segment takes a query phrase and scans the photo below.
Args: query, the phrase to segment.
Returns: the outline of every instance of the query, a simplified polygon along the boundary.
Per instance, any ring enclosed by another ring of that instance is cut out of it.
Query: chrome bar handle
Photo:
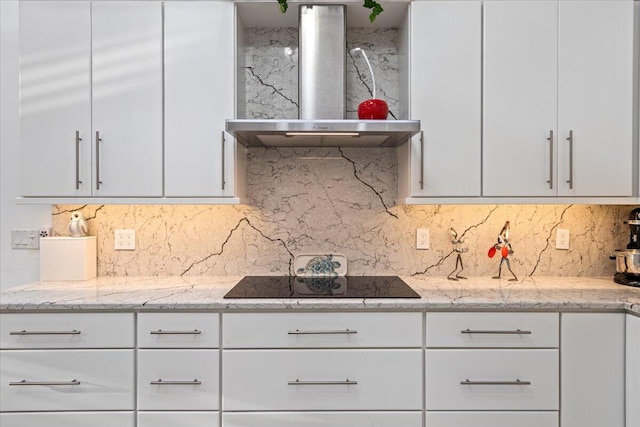
[[[80,150],[80,143],[82,140],[82,138],[80,138],[80,131],[76,129],[75,136],[75,159],[76,165],[75,170],[76,186],[76,190],[79,190],[80,186],[83,183],[80,179],[80,168],[79,170],[80,156],[79,152]]]
[[[550,143],[549,145],[550,149],[550,153],[549,180],[546,182],[549,183],[549,188],[553,190],[553,161],[554,143],[554,139],[553,130],[550,130],[550,133],[548,138],[547,139]]]
[[[424,188],[424,131],[421,131],[420,134],[421,153],[420,158],[420,189],[423,190]]]
[[[164,331],[160,329],[155,331],[150,331],[151,336],[152,335],[198,335],[202,333],[200,330],[186,331],[188,330],[182,331],[177,331],[179,330],[171,331]]]
[[[463,381],[460,381],[460,385],[531,385],[531,381],[521,381],[519,378],[514,381],[471,381],[467,379]]]
[[[102,142],[102,140],[99,135],[99,131],[96,131],[96,190],[100,190],[100,186],[102,182],[100,179],[100,142]]]
[[[29,331],[25,330],[19,331],[11,331],[8,335],[16,335],[20,336],[33,335],[78,335],[82,332],[75,329],[71,331]]]
[[[493,334],[516,335],[529,335],[533,333],[531,331],[516,329],[518,330],[473,330],[467,329],[459,331],[462,334]]]
[[[574,146],[573,130],[569,130],[569,136],[566,141],[569,141],[569,180],[566,181],[569,185],[569,189],[573,189],[573,144]]]
[[[161,379],[156,380],[158,381],[150,381],[150,385],[200,385],[203,383],[202,382],[196,379],[195,379],[191,381],[164,381]]]
[[[320,386],[325,385],[357,385],[359,382],[347,379],[343,381],[302,381],[297,379],[294,381],[289,381],[287,385],[296,385],[294,386],[302,385],[306,386],[307,385],[311,386],[320,385]]]
[[[300,330],[296,329],[295,331],[289,331],[288,334],[291,335],[343,335],[358,334],[357,330],[352,330],[348,329],[344,330],[320,330],[308,331]]]
[[[70,381],[30,381],[22,380],[18,382],[9,382],[9,386],[70,386],[79,385],[82,383],[74,379]]]
[[[225,162],[226,164],[225,157],[225,132],[223,131],[221,132],[222,158],[222,190],[226,189],[225,188],[225,175],[226,177],[225,168]]]

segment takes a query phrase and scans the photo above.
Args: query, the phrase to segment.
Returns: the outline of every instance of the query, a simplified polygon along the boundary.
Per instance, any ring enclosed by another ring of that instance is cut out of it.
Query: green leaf
[[[363,6],[372,10],[370,15],[369,16],[370,22],[374,22],[376,18],[380,13],[384,11],[382,7],[377,1],[373,0],[364,0]]]
[[[287,11],[288,7],[287,0],[278,0],[280,12],[284,14]]]

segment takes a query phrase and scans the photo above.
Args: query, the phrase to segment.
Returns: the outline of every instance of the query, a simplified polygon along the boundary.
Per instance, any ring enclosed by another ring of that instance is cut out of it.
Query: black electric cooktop
[[[223,298],[421,298],[418,294],[397,276],[358,276],[336,277],[310,277],[288,276],[245,276],[239,283],[226,294]]]

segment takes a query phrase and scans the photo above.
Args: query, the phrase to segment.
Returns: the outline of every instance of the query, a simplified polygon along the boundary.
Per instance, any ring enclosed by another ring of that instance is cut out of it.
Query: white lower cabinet
[[[138,350],[138,372],[137,376],[138,410],[219,410],[219,350]]]
[[[135,406],[134,401],[134,350],[2,350],[0,354],[0,411],[58,411],[133,410]]]
[[[422,353],[420,349],[400,350],[239,350],[223,351],[223,411],[259,410],[419,410],[422,406],[421,399],[422,381],[419,374],[422,368]]]
[[[539,350],[426,350],[426,410],[559,410],[558,376],[559,358],[557,350]]]
[[[562,427],[625,427],[625,313],[562,313],[561,318],[561,399],[562,403],[561,422]],[[627,427],[637,427],[638,424],[627,424]]]
[[[138,412],[138,427],[220,427],[220,416],[219,412]]]
[[[0,426],[5,427],[90,427],[135,427],[135,417],[134,412],[41,412],[39,413],[6,413],[0,414]]]
[[[628,314],[626,321],[626,416],[626,427],[635,427],[640,426],[640,396],[640,358],[640,317],[635,316]]]
[[[392,426],[403,427],[422,427],[422,412],[416,411],[414,412],[305,412],[301,413],[289,412],[282,412],[232,413],[223,413],[222,422],[224,427],[297,427],[301,426],[310,427],[388,427]]]
[[[430,427],[515,427],[558,427],[558,412],[446,412],[427,412],[426,417],[426,425]]]

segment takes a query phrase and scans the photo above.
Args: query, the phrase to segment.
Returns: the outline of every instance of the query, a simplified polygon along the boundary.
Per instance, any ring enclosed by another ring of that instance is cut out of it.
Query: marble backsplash
[[[66,235],[71,210],[81,209],[88,222],[90,234],[98,236],[98,274],[110,276],[141,275],[242,275],[291,274],[293,257],[301,253],[341,253],[347,256],[349,275],[388,274],[446,276],[456,264],[448,229],[454,227],[470,249],[463,255],[465,274],[472,276],[492,276],[497,270],[499,258],[488,259],[487,251],[494,244],[505,221],[511,221],[512,267],[518,277],[554,275],[569,276],[609,276],[616,269],[608,254],[626,244],[628,227],[622,224],[632,206],[566,205],[450,205],[396,206],[397,184],[397,154],[394,148],[327,148],[305,149],[283,148],[251,148],[249,152],[247,180],[248,204],[239,206],[187,206],[183,205],[151,206],[93,205],[77,206],[58,205],[53,207],[54,234]],[[136,251],[114,251],[113,229],[132,228],[136,230]],[[558,227],[571,229],[571,249],[555,250],[555,231]],[[431,250],[415,250],[416,228],[429,228],[431,232]]]
[[[245,30],[246,53],[245,58],[246,68],[245,72],[246,82],[245,94],[246,100],[246,118],[267,119],[298,119],[298,28],[249,28]],[[351,49],[359,47],[365,50],[370,61],[376,78],[376,97],[385,100],[389,106],[389,119],[398,119],[399,101],[398,48],[398,30],[391,28],[347,28],[347,104],[346,119],[356,119],[358,103],[372,97],[373,89],[370,74],[365,61],[361,54],[351,54]]]

